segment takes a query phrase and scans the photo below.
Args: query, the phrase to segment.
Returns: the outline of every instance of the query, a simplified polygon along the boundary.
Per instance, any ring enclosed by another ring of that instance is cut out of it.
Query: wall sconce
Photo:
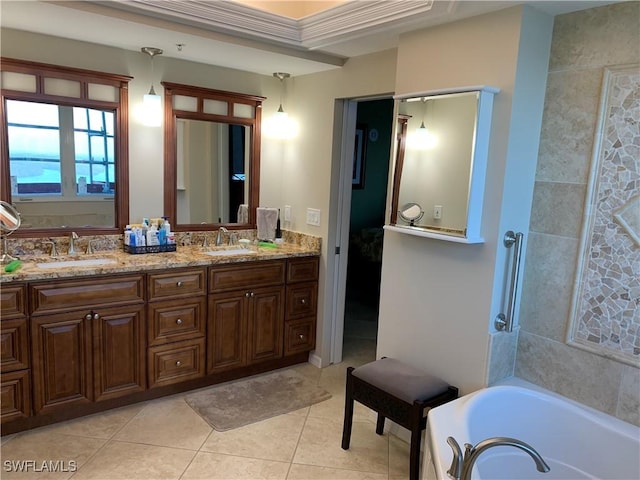
[[[143,99],[142,116],[142,120],[145,125],[156,127],[161,125],[162,117],[162,113],[161,96],[156,94],[153,85],[154,72],[153,65],[153,60],[156,55],[160,55],[164,52],[162,49],[151,47],[144,47],[140,50],[151,57],[151,77],[152,81],[149,93],[144,95]]]
[[[279,107],[276,113],[269,119],[265,123],[264,127],[265,135],[271,138],[282,139],[287,139],[294,138],[298,132],[298,126],[297,122],[289,117],[287,113],[284,110],[282,104],[282,100],[284,92],[284,80],[290,77],[290,73],[276,72],[272,75],[281,81],[281,94]]]

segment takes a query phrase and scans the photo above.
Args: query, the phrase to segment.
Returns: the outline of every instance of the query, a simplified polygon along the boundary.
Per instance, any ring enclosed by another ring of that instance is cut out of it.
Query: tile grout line
[[[79,467],[69,478],[69,480],[73,479],[76,475],[84,467],[94,458],[108,445],[112,442],[115,436],[121,431],[146,408],[146,401],[145,406],[138,412],[128,420],[118,429],[110,436],[106,440],[103,445],[96,450],[93,454],[89,456],[82,466]],[[94,437],[83,437],[86,438],[96,438]],[[101,411],[98,415],[102,415]],[[83,436],[76,435],[82,438]]]
[[[310,414],[312,405],[308,407],[308,410],[305,416],[304,422],[301,429],[293,452],[291,458],[285,479],[288,479],[299,445],[302,435],[307,424],[308,419]]]

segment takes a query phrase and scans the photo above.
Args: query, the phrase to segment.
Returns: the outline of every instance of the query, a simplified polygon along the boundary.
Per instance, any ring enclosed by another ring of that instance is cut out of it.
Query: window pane
[[[7,100],[6,107],[8,128],[10,169],[12,176],[16,178],[16,190],[11,191],[13,195],[61,194],[60,136],[58,107],[53,105],[19,101]]]
[[[6,100],[7,120],[8,124],[20,124],[44,126],[59,127],[59,121],[58,106],[46,104],[11,100]]]
[[[113,112],[109,112],[84,108],[74,108],[76,178],[77,190],[79,194],[113,194],[113,186],[114,178],[111,172],[106,167],[106,163],[114,164],[113,146],[114,142],[113,133],[114,129],[113,120]]]
[[[101,132],[104,130],[103,113],[104,112],[96,110],[88,109],[89,117],[89,125],[91,130]]]
[[[74,129],[79,130],[77,129],[86,130],[88,127],[86,109],[87,108],[75,107],[73,109],[73,115]]]

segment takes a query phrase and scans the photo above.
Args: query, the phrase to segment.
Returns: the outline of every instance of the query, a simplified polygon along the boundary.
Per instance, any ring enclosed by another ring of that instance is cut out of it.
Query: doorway
[[[350,208],[344,210],[343,215],[349,215],[348,254],[346,272],[342,352],[345,359],[356,357],[360,358],[370,356],[373,361],[376,352],[383,241],[383,227],[385,220],[390,154],[392,147],[393,121],[393,110],[394,106],[392,97],[378,99],[357,101],[357,107],[351,190]]]

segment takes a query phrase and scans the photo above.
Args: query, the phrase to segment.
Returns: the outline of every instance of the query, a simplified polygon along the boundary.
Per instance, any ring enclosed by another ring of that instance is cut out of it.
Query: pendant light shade
[[[155,56],[163,53],[163,50],[152,47],[144,47],[140,50],[151,57],[151,73],[152,83],[148,94],[145,94],[143,98],[142,116],[142,120],[145,125],[156,127],[161,125],[162,117],[162,105],[161,96],[156,94],[153,85],[153,60]]]
[[[284,110],[282,103],[283,92],[284,88],[284,80],[290,77],[290,73],[276,72],[272,75],[281,81],[281,95],[279,108],[273,116],[265,122],[265,135],[271,138],[280,139],[289,139],[295,137],[298,132],[298,126],[296,122],[290,118],[288,114]]]

